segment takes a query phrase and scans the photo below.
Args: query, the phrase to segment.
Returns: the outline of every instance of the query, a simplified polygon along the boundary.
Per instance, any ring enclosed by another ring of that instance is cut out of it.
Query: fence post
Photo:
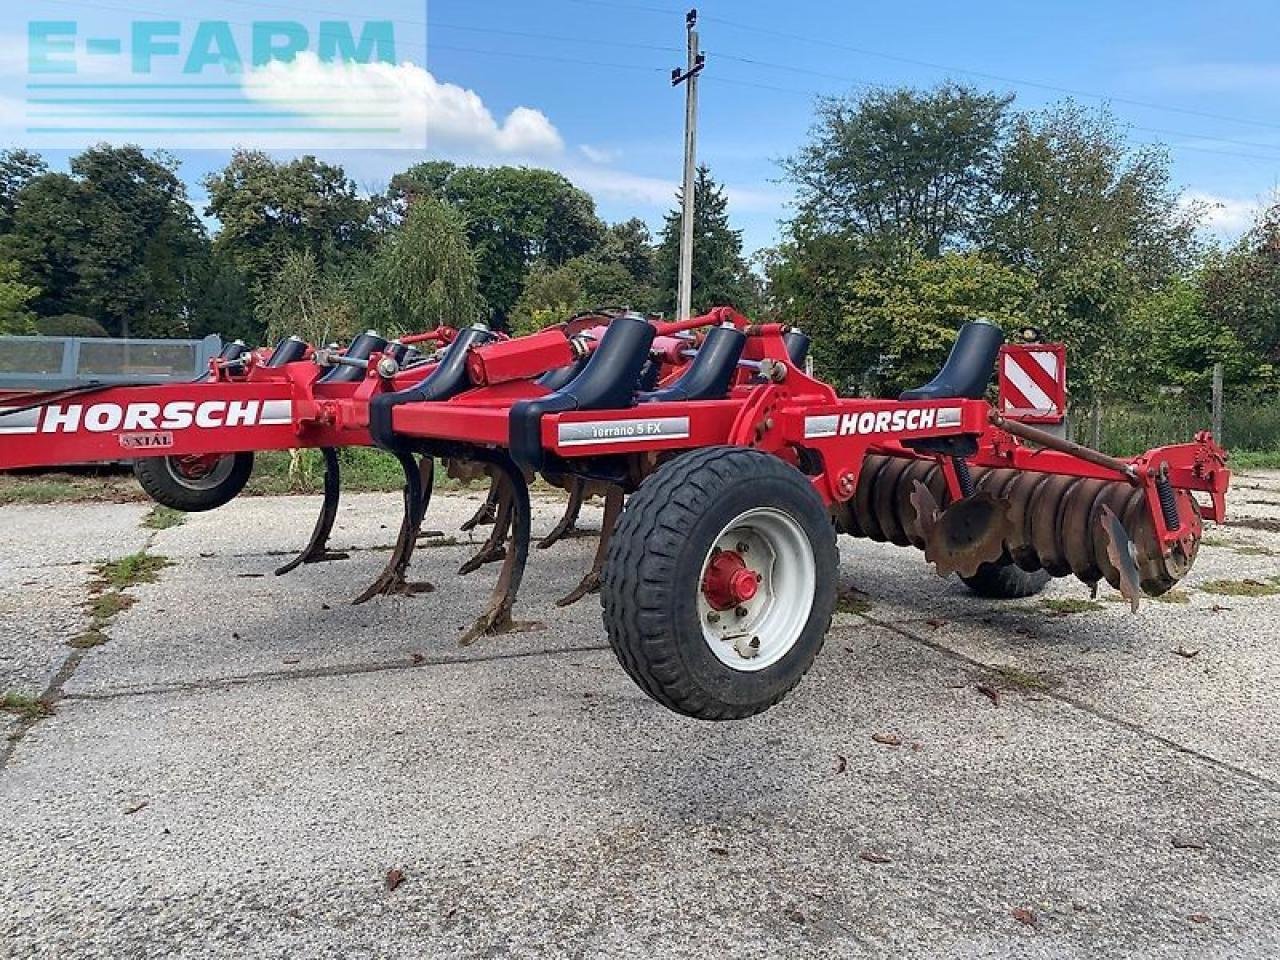
[[[1102,406],[1100,397],[1095,393],[1092,402],[1090,417],[1091,421],[1091,444],[1093,449],[1097,450],[1101,448],[1102,431]]]
[[[1224,431],[1224,366],[1222,362],[1217,362],[1213,367],[1212,390],[1212,432],[1215,439],[1219,444],[1225,444]]]

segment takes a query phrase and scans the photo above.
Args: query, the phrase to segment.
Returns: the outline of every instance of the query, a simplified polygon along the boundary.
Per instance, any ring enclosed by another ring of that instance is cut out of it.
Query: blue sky
[[[1275,191],[1280,172],[1280,5],[1258,1],[1209,4],[1184,0],[1147,5],[1081,0],[1066,2],[769,3],[758,0],[700,3],[702,46],[709,60],[701,87],[700,157],[730,189],[732,217],[752,250],[775,242],[791,194],[775,162],[800,145],[811,122],[814,95],[853,92],[869,84],[929,85],[949,78],[1016,94],[1018,105],[1035,109],[1074,92],[1088,106],[1108,102],[1118,118],[1132,125],[1131,140],[1168,144],[1176,180],[1191,195],[1214,204],[1214,230],[1229,237],[1243,229],[1253,208]],[[669,70],[683,61],[683,6],[663,0],[430,0],[368,0],[359,4],[335,0],[189,0],[176,15],[162,0],[10,0],[0,22],[10,55],[23,37],[28,16],[71,17],[100,32],[124,18],[225,19],[243,23],[260,18],[390,16],[398,21],[399,59],[417,64],[412,83],[428,82],[428,151],[359,149],[350,142],[310,151],[345,164],[357,182],[372,190],[424,154],[480,163],[532,163],[557,168],[595,195],[600,213],[611,221],[639,215],[656,226],[672,201],[681,161],[683,94],[670,88]],[[228,150],[179,150],[190,183],[225,162]],[[0,81],[0,97],[19,98],[26,81],[10,58]],[[33,142],[20,126],[0,127],[8,146]]]

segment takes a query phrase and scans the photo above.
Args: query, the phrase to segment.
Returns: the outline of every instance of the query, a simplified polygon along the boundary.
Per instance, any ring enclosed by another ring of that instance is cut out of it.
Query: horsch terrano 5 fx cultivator
[[[1208,434],[1121,460],[1072,443],[1054,432],[1066,398],[1062,351],[1054,345],[1003,346],[1000,329],[981,320],[964,326],[942,371],[929,383],[893,399],[845,399],[804,370],[809,338],[776,324],[753,324],[729,308],[671,324],[620,311],[591,313],[532,335],[509,340],[482,327],[438,330],[392,342],[368,332],[339,352],[288,339],[269,352],[232,345],[197,383],[70,390],[0,399],[0,469],[137,457],[139,478],[154,498],[183,510],[223,504],[243,488],[256,450],[319,447],[325,454],[323,509],[305,551],[279,570],[341,557],[326,546],[339,502],[338,447],[377,446],[399,460],[405,476],[403,521],[386,569],[357,600],[424,589],[407,578],[439,458],[456,477],[490,477],[490,497],[466,526],[492,525],[492,533],[460,573],[501,562],[493,598],[463,642],[508,630],[530,546],[529,480],[536,475],[570,492],[566,515],[540,546],[548,546],[572,529],[584,497],[605,496],[604,523],[594,566],[564,604],[599,591],[609,639],[623,667],[643,690],[670,709],[705,719],[740,718],[765,710],[797,684],[821,648],[836,602],[838,532],[922,549],[941,575],[957,574],[975,593],[991,597],[1028,597],[1053,577],[1072,575],[1094,588],[1105,579],[1136,608],[1141,595],[1162,595],[1186,574],[1197,553],[1204,519],[1222,520],[1229,477],[1224,452]],[[994,407],[984,398],[998,362],[1002,395]]]

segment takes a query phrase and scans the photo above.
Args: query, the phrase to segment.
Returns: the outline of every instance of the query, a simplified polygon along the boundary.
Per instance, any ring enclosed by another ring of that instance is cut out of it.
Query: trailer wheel
[[[161,505],[186,512],[200,512],[214,509],[227,503],[242,491],[252,472],[254,460],[252,453],[198,456],[145,458],[134,461],[134,473],[145,492]]]
[[[692,717],[716,720],[743,718],[769,709],[800,681],[821,649],[835,607],[838,555],[830,514],[807,478],[776,456],[745,448],[713,447],[685,454],[663,465],[630,497],[610,544],[602,585],[604,620],[612,646],[625,670],[646,693],[670,709]]]
[[[960,578],[973,593],[981,597],[993,599],[1019,599],[1033,596],[1041,592],[1052,578],[1049,573],[1043,570],[1028,572],[1015,565],[1010,559],[997,562],[982,564],[974,576]]]

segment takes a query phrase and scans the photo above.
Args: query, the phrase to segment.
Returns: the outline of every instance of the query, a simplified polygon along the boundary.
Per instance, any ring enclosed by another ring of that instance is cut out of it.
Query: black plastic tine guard
[[[373,332],[367,332],[356,337],[347,349],[345,356],[350,359],[367,360],[376,352],[380,352],[386,348],[389,341]],[[317,382],[332,383],[339,382],[343,383],[361,380],[365,377],[365,372],[361,367],[339,364],[330,369],[319,378]]]
[[[466,367],[467,353],[472,346],[487,342],[493,335],[487,328],[472,327],[460,332],[451,345],[447,347],[439,364],[418,384],[401,391],[373,396],[369,405],[370,433],[376,445],[392,451],[405,445],[392,430],[392,411],[397,406],[409,403],[443,401],[470,387],[470,382]]]
[[[653,393],[641,394],[639,398],[641,403],[690,401],[714,399],[721,399],[726,395],[736,373],[737,365],[747,342],[746,335],[733,327],[716,327],[709,332],[687,370],[672,384]]]
[[[902,392],[898,399],[902,401],[927,400],[957,398],[982,399],[993,374],[997,354],[1005,338],[1000,328],[988,320],[977,320],[965,324],[960,330],[947,360],[938,374],[926,385]]]
[[[560,390],[542,398],[520,401],[513,405],[509,417],[509,445],[512,459],[521,466],[533,470],[542,469],[545,458],[541,442],[541,419],[543,414],[579,410],[623,409],[633,406],[636,385],[655,335],[655,328],[641,317],[628,315],[614,318],[581,374]]]
[[[809,336],[797,330],[792,330],[783,335],[783,339],[792,364],[798,368],[803,369],[811,347],[812,341]]]
[[[270,357],[265,366],[275,368],[304,359],[308,347],[307,343],[297,336],[290,336],[282,339],[275,346]]]

